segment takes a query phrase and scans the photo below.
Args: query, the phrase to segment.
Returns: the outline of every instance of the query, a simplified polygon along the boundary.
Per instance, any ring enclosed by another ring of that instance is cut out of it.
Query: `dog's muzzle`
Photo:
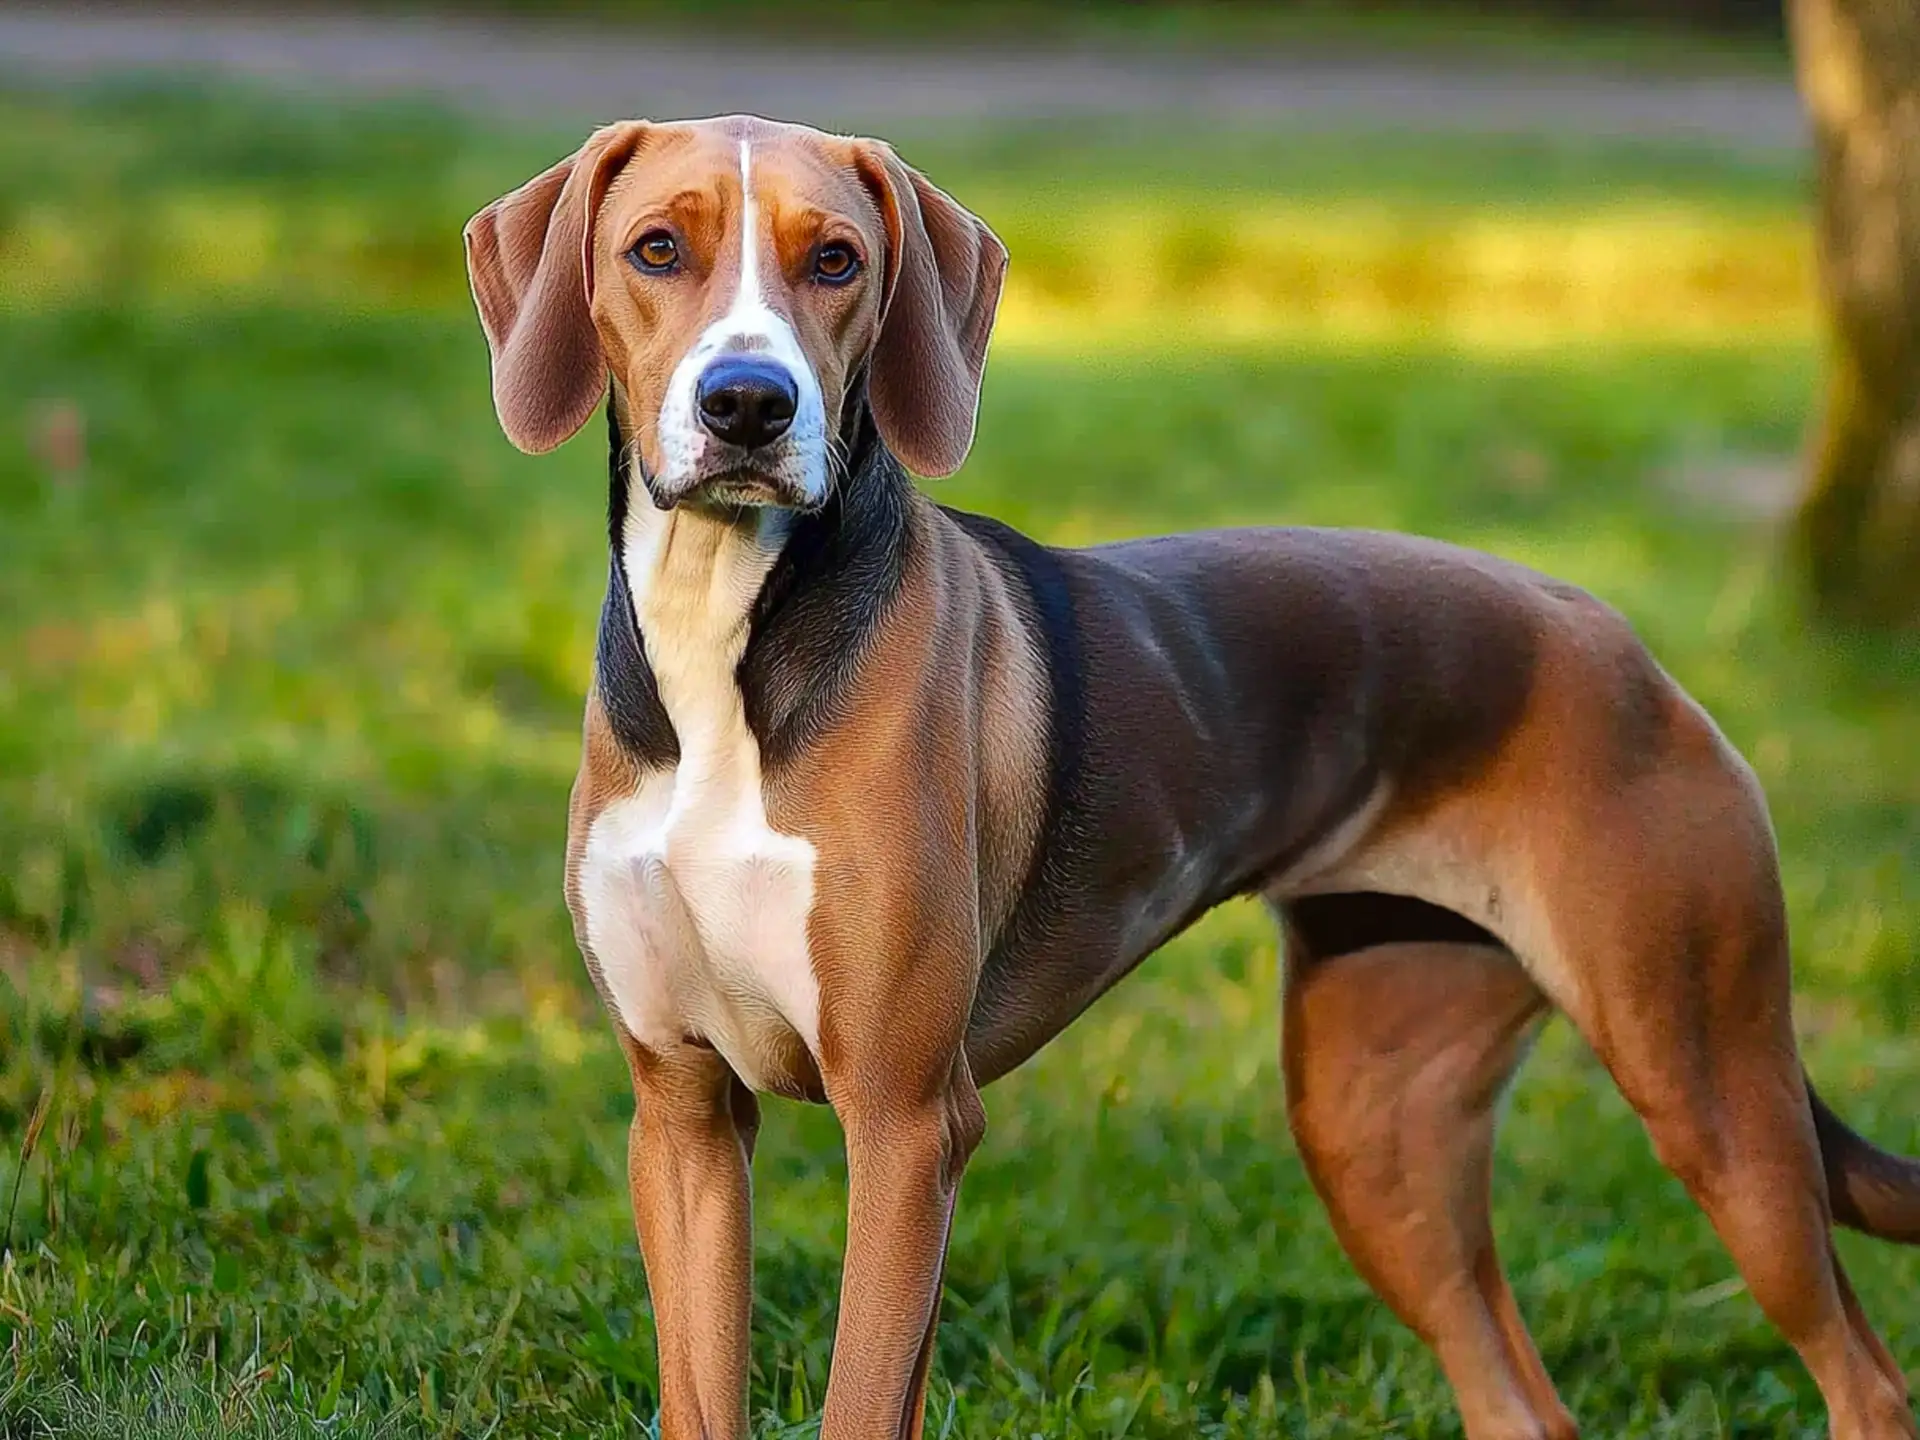
[[[648,489],[656,507],[666,511],[689,501],[733,508],[766,506],[810,510],[824,503],[822,459],[808,454],[808,446],[819,444],[817,421],[794,428],[803,405],[801,384],[787,363],[764,354],[735,352],[714,357],[699,373],[693,387],[691,407],[703,441],[688,475],[650,479]]]

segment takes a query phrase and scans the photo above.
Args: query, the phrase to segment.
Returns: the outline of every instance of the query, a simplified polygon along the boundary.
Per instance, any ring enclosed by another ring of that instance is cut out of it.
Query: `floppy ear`
[[[987,225],[900,160],[889,145],[869,141],[856,151],[856,164],[878,203],[887,229],[888,251],[881,319],[869,375],[869,397],[877,428],[895,454],[914,472],[931,478],[951,474],[964,460],[972,443],[985,356],[1007,264],[1007,251]]]
[[[608,184],[637,149],[647,127],[644,122],[625,122],[598,130],[579,151],[478,212],[463,230],[471,288],[491,352],[493,396],[499,421],[508,438],[524,452],[549,451],[576,432],[595,408],[607,384],[606,362],[590,316],[593,221]]]

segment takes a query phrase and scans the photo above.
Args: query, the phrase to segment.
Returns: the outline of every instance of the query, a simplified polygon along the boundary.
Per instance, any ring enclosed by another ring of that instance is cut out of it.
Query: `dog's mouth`
[[[668,511],[682,505],[728,510],[775,508],[809,511],[819,508],[825,498],[810,495],[803,486],[780,472],[749,465],[739,465],[679,486],[652,486],[652,496],[657,507]]]
[[[738,506],[787,506],[799,503],[797,491],[777,478],[753,469],[738,469],[701,483],[696,493],[722,503]]]

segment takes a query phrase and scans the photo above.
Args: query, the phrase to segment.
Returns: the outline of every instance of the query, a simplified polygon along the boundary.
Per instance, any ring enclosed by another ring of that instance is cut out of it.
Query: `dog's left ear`
[[[471,288],[491,352],[493,396],[500,425],[516,447],[533,454],[550,450],[579,430],[607,388],[607,366],[590,314],[593,222],[608,184],[639,147],[648,127],[644,122],[624,122],[598,130],[580,150],[481,210],[465,226],[464,239]]]
[[[855,164],[879,206],[887,231],[888,250],[880,326],[871,362],[869,397],[877,429],[894,453],[915,473],[935,478],[953,473],[967,456],[973,438],[985,357],[1008,260],[1007,250],[986,224],[901,161],[888,144],[863,140],[856,149]]]

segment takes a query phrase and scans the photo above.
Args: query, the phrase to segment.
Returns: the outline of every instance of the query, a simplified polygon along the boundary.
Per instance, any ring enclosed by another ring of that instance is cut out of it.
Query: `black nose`
[[[796,384],[786,367],[754,356],[721,358],[710,364],[702,374],[697,387],[697,403],[702,424],[715,437],[727,443],[749,449],[769,444],[787,432],[795,415],[798,397]]]

